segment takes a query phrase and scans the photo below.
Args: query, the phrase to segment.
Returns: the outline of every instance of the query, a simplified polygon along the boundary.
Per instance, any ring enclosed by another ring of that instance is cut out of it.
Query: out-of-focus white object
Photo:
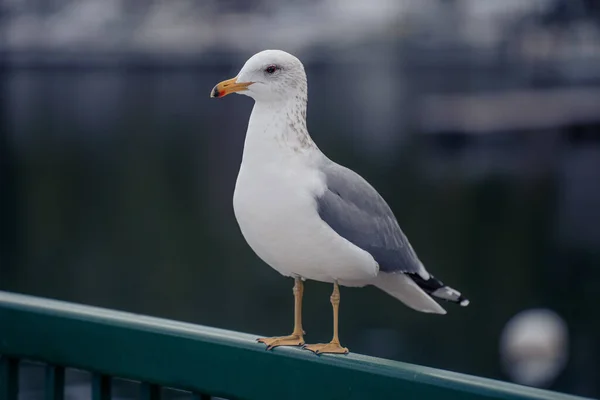
[[[514,382],[526,385],[540,387],[546,387],[552,383],[564,368],[568,358],[568,327],[562,318],[554,312],[548,309],[531,309],[520,312],[510,319],[503,330],[500,342],[500,354],[504,370]]]

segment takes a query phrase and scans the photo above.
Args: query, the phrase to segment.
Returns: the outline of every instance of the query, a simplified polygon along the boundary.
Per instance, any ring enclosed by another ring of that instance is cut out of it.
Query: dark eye
[[[280,69],[275,65],[269,65],[269,66],[265,68],[265,72],[269,74],[273,74],[277,69]]]

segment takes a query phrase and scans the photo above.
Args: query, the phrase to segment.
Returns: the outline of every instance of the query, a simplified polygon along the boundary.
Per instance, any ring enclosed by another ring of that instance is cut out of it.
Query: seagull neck
[[[296,152],[317,148],[308,132],[306,124],[306,109],[307,103],[305,97],[297,97],[290,100],[282,102],[256,102],[251,114],[247,133],[245,147],[251,149],[257,147],[271,147],[276,146],[291,149]]]

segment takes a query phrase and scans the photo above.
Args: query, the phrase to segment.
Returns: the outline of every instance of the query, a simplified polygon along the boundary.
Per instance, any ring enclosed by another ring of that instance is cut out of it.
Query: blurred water
[[[152,69],[6,69],[0,73],[2,124],[4,135],[2,174],[6,178],[2,196],[3,238],[0,253],[0,289],[16,291],[266,335],[285,334],[292,326],[292,284],[260,261],[245,244],[234,218],[231,202],[251,101],[238,95],[212,101],[207,95],[216,82],[234,75],[239,67],[227,65],[208,68]],[[594,318],[600,259],[593,236],[575,223],[575,232],[592,241],[563,238],[564,228],[575,218],[599,218],[588,214],[577,217],[565,210],[581,205],[577,188],[565,184],[582,171],[570,161],[585,140],[590,160],[597,158],[597,142],[588,143],[579,128],[558,127],[552,131],[510,132],[473,139],[459,135],[421,136],[416,115],[420,85],[436,75],[449,89],[462,83],[443,77],[444,72],[411,74],[391,64],[376,64],[365,73],[363,65],[309,65],[309,128],[320,147],[332,158],[360,172],[385,196],[425,265],[439,278],[464,292],[472,301],[467,309],[446,305],[449,313],[443,317],[415,313],[376,289],[342,289],[340,339],[353,351],[505,380],[499,365],[498,342],[504,324],[521,309],[537,306],[552,308],[565,318],[573,339],[568,367],[551,388],[586,395],[599,395],[600,321]],[[305,326],[308,342],[327,340],[331,333],[330,286],[309,281],[305,293]],[[577,187],[589,185],[597,176],[590,171]],[[355,84],[337,85],[360,75]]]

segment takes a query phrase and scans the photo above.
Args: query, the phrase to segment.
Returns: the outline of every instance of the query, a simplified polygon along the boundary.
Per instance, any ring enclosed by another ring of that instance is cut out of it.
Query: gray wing
[[[321,218],[335,231],[350,242],[371,254],[378,263],[381,271],[388,272],[426,273],[388,205],[378,192],[364,179],[353,171],[328,160],[320,167],[326,178],[327,189],[323,195],[317,198],[318,212]]]

